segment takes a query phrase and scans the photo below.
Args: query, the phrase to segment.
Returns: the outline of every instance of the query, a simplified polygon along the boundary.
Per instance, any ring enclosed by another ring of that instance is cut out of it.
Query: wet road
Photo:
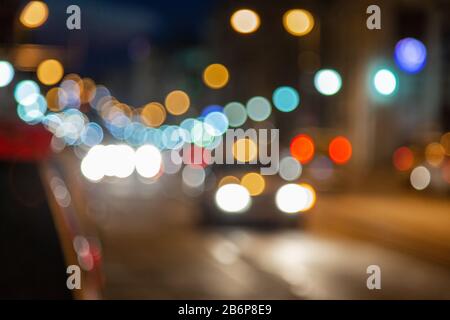
[[[185,196],[177,178],[161,180],[154,184],[147,184],[137,181],[135,177],[117,182],[103,182],[96,185],[86,181],[75,169],[70,170],[70,161],[62,161],[68,188],[72,195],[72,201],[77,213],[94,231],[102,246],[104,287],[103,298],[146,299],[364,299],[413,299],[450,298],[450,269],[445,264],[422,258],[402,249],[406,246],[389,246],[380,241],[368,242],[329,236],[322,229],[333,229],[334,223],[328,224],[317,233],[316,227],[320,220],[312,220],[312,229],[285,229],[266,231],[238,228],[201,227],[197,224],[201,209],[195,199]],[[369,216],[374,214],[372,205],[380,200],[375,198],[372,204],[366,199],[363,206],[358,205],[359,195],[320,195],[316,211],[319,217],[331,218],[358,208],[358,213],[366,208]],[[378,265],[381,269],[381,290],[368,290],[366,286],[367,275],[366,270],[369,265]],[[382,233],[384,228],[363,226],[351,219],[344,224],[370,234],[377,230]],[[395,202],[395,206],[410,206],[409,197]],[[411,237],[395,235],[398,243],[411,241]],[[444,212],[449,202],[439,200],[436,205]],[[420,236],[413,247],[422,250]],[[414,233],[421,232],[420,224],[415,223]],[[440,254],[445,256],[442,247],[437,247]],[[422,221],[425,232],[431,232]],[[392,218],[384,216],[384,223]],[[342,205],[333,208],[336,201]],[[436,235],[437,242],[442,240]]]
[[[189,230],[165,231],[158,235],[110,235],[104,238],[105,246],[106,298],[252,299],[413,299],[450,298],[450,272],[444,268],[404,255],[362,243],[324,239],[298,231],[262,232],[235,230]],[[366,267],[374,264],[379,265],[382,273],[382,290],[368,290],[366,286]]]

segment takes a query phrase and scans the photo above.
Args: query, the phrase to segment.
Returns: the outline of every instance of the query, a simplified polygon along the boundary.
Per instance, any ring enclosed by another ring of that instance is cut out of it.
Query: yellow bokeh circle
[[[20,22],[26,27],[31,28],[36,28],[41,26],[47,21],[48,17],[48,6],[44,2],[40,1],[30,1],[23,9],[19,18]]]
[[[425,151],[425,157],[427,162],[432,166],[436,167],[440,166],[443,161],[445,157],[445,148],[439,143],[435,142],[427,145]]]
[[[243,186],[249,191],[250,195],[255,196],[259,195],[264,192],[265,186],[265,181],[263,177],[260,174],[256,173],[247,173],[241,180],[241,185]]]
[[[95,81],[89,78],[83,78],[81,81],[81,86],[80,86],[82,89],[80,95],[80,99],[82,103],[89,103],[95,98],[96,92],[96,86]]]
[[[240,180],[237,177],[233,176],[224,176],[220,181],[218,185],[219,188],[225,185],[230,184],[240,184]]]
[[[64,69],[61,63],[57,60],[53,59],[49,59],[44,61],[40,63],[37,69],[37,76],[40,82],[46,85],[53,85],[59,82],[62,78],[64,74]]]
[[[190,103],[190,99],[188,95],[183,91],[179,90],[175,90],[175,91],[170,92],[167,96],[165,100],[165,105],[168,112],[174,115],[180,115],[185,113],[189,109]]]
[[[233,144],[232,153],[235,159],[243,163],[252,161],[256,159],[257,157],[257,153],[258,151],[256,143],[252,140],[248,138],[243,138],[238,140]]]
[[[164,108],[160,103],[153,102],[148,104],[142,109],[141,114],[141,118],[144,123],[152,127],[158,127],[163,124],[166,118],[166,112]]]
[[[301,9],[293,9],[286,12],[283,17],[283,25],[286,30],[291,34],[295,36],[303,36],[309,33],[313,29],[314,25],[314,19],[312,15],[309,11]]]
[[[228,83],[229,79],[229,73],[227,69],[224,65],[220,64],[211,64],[204,70],[203,77],[204,83],[209,87],[213,89],[218,89],[222,88]]]
[[[64,105],[61,105],[61,101],[65,101],[66,99],[66,94],[64,90],[57,87],[56,87],[49,90],[46,95],[47,106],[50,111],[56,112],[61,111],[64,107]]]

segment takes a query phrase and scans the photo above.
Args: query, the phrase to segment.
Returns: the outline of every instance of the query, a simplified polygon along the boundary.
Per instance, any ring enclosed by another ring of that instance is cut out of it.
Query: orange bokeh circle
[[[329,145],[329,155],[333,162],[337,164],[344,164],[348,162],[351,158],[352,154],[352,147],[351,143],[347,138],[340,136],[338,136],[331,141]]]
[[[312,160],[315,150],[314,142],[311,137],[305,134],[300,134],[293,138],[291,142],[290,149],[291,155],[299,161],[300,163],[305,164]]]

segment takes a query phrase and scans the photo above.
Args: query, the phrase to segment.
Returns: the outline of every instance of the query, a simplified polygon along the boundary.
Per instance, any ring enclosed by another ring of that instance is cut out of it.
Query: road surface
[[[314,230],[333,229],[333,223],[321,223],[320,220],[356,210],[359,215],[367,212],[367,219],[374,215],[374,205],[381,200],[377,197],[367,198],[361,203],[361,195],[347,194],[330,196],[319,194],[317,208],[307,214],[316,215],[321,219],[311,220],[312,229],[297,228],[266,231],[241,228],[202,227],[197,224],[201,209],[197,200],[183,194],[178,177],[164,179],[152,184],[144,184],[135,177],[119,181],[107,181],[96,184],[86,181],[81,175],[74,159],[61,157],[61,170],[69,190],[75,211],[81,221],[91,225],[90,229],[100,241],[102,250],[103,289],[102,296],[107,299],[416,299],[450,298],[450,269],[445,264],[445,259],[437,262],[402,249],[408,246],[390,246],[369,236],[369,241],[356,240],[352,237],[335,237]],[[393,205],[407,210],[398,210],[397,220],[412,221],[408,216],[408,206],[427,205],[427,198],[411,201],[408,196],[391,203],[386,201],[383,208],[387,210]],[[381,267],[381,290],[369,290],[365,284],[369,275],[365,272],[370,264]],[[346,224],[352,228],[371,234],[384,228],[358,224],[358,220],[347,219]],[[442,215],[449,202],[435,200],[441,220],[447,221]],[[396,242],[411,241],[409,237],[396,235]],[[419,237],[414,247],[423,251]],[[420,225],[414,224],[414,233],[421,232]],[[429,232],[428,224],[422,221],[425,231]],[[436,240],[428,243],[437,243],[441,239],[436,234]],[[401,223],[397,227],[401,231],[404,227]],[[325,227],[317,229],[317,223]],[[407,235],[411,232],[405,229]]]

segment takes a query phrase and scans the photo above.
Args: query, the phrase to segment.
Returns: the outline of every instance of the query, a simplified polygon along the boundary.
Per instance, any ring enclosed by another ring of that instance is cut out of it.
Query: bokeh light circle
[[[197,188],[201,187],[204,183],[205,182],[206,174],[205,170],[200,166],[196,165],[188,165],[183,168],[182,175],[183,183],[187,186],[193,188]]]
[[[100,144],[102,141],[104,136],[102,128],[96,123],[92,122],[91,122],[87,124],[86,125],[83,130],[80,137],[82,142],[86,145],[91,147]]]
[[[36,124],[40,122],[45,119],[44,117],[47,110],[47,104],[45,98],[38,94],[36,99],[33,103],[25,105],[21,104],[17,105],[17,114],[21,119],[29,124]]]
[[[333,163],[330,159],[330,158],[324,155],[319,155],[319,156],[314,158],[314,159],[309,165],[309,172],[310,176],[317,180],[321,181],[325,181],[329,179],[333,176],[334,172],[334,167]]]
[[[173,126],[168,126],[162,130],[162,134],[161,136],[162,140],[162,144],[165,148],[170,149],[177,149],[181,148],[184,144],[184,143],[188,141],[188,132],[184,129],[180,127],[172,125]]]
[[[250,196],[257,196],[263,193],[264,190],[266,185],[265,180],[263,176],[257,173],[252,172],[247,174],[242,177],[241,181],[241,185],[245,187],[249,192]]]
[[[291,142],[290,149],[291,155],[296,159],[302,164],[306,164],[313,159],[315,151],[315,147],[314,142],[311,137],[305,134],[300,134],[293,138]]]
[[[270,116],[272,109],[270,102],[265,98],[260,96],[257,96],[252,98],[248,101],[246,106],[247,110],[248,117],[254,121],[261,122],[261,121],[265,121]]]
[[[226,212],[233,213],[239,213],[243,212],[249,208],[251,204],[251,198],[248,190],[244,187],[238,184],[225,184],[218,189],[215,196],[215,201],[217,206],[222,210]]]
[[[307,201],[305,207],[300,210],[302,212],[310,210],[315,204],[316,202],[316,193],[314,189],[311,185],[304,183],[300,184],[300,186],[304,188],[307,194]]]
[[[242,9],[233,13],[230,19],[231,27],[236,31],[240,33],[247,34],[255,32],[259,28],[260,24],[260,19],[257,13],[252,10],[248,9]]]
[[[304,210],[309,207],[311,199],[311,195],[306,188],[300,185],[296,184],[286,184],[279,188],[276,193],[275,198],[276,205],[278,209],[285,213],[292,214],[297,213]]]
[[[434,167],[439,167],[442,163],[445,157],[445,150],[443,146],[439,143],[435,142],[428,144],[425,149],[425,158],[428,164],[429,164]]]
[[[422,166],[417,166],[419,167],[414,168],[411,173],[410,176],[410,181],[413,188],[417,190],[423,190],[427,188],[431,181],[431,176],[430,172],[426,167]]]
[[[153,145],[159,149],[163,149],[162,134],[161,129],[159,128],[146,128],[145,140],[145,144],[148,144]]]
[[[204,118],[205,129],[208,133],[209,134],[213,136],[219,136],[225,133],[228,128],[229,124],[229,123],[228,119],[224,113],[220,112],[211,112]]]
[[[425,45],[421,41],[414,38],[404,38],[397,43],[395,48],[394,57],[396,63],[399,68],[404,71],[408,73],[416,73],[422,70],[426,64],[427,52]]]
[[[55,87],[51,89],[46,93],[46,98],[49,111],[50,110],[56,112],[60,111],[64,108],[65,94],[64,90],[58,87]]]
[[[204,70],[203,77],[204,83],[209,87],[213,89],[219,89],[225,87],[229,80],[229,73],[227,69],[224,65],[220,64],[211,64]]]
[[[225,176],[219,181],[218,186],[219,187],[223,186],[227,184],[240,184],[240,180],[237,177],[233,176]]]
[[[252,140],[248,138],[242,138],[240,139],[239,139],[233,144],[232,153],[235,159],[243,163],[250,162],[256,159],[258,155],[258,149],[256,143]]]
[[[377,71],[374,77],[373,81],[376,91],[383,95],[390,95],[394,93],[397,87],[397,79],[393,72],[387,69],[382,69],[378,71]]]
[[[190,103],[190,99],[188,95],[183,91],[179,90],[175,90],[175,91],[170,92],[167,96],[165,100],[165,105],[169,113],[175,115],[180,115],[185,113],[189,109]]]
[[[141,119],[142,119],[144,123],[152,127],[157,127],[161,126],[164,122],[166,118],[166,113],[165,109],[161,104],[154,102],[148,104],[142,109],[141,114]]]
[[[44,61],[40,63],[37,69],[37,76],[40,82],[45,85],[53,85],[59,82],[62,78],[64,74],[64,69],[61,63],[57,60],[53,59],[49,59]]]
[[[205,147],[210,145],[214,140],[215,136],[211,134],[215,131],[209,124],[205,124],[205,123],[201,121],[196,121],[190,132],[190,138],[191,142],[200,147]]]
[[[145,145],[140,147],[136,150],[135,157],[135,162],[136,170],[141,177],[148,178],[152,178],[158,175],[161,169],[162,163],[162,157],[160,151],[155,146],[151,145]]]
[[[80,166],[83,176],[92,181],[96,182],[101,180],[104,176],[105,162],[104,164],[105,159],[104,154],[105,146],[101,145],[97,145],[90,149],[86,155],[81,162],[81,166]]]
[[[15,74],[13,66],[8,62],[6,61],[0,61],[0,87],[4,87],[8,85],[12,80],[14,78],[14,74]]]
[[[342,85],[342,81],[341,77],[337,71],[330,69],[324,69],[318,71],[315,75],[314,79],[314,83],[315,87],[321,94],[326,95],[333,95],[340,91]]]
[[[104,102],[112,99],[110,91],[104,86],[100,85],[99,84],[96,88],[95,92],[90,102],[91,107],[99,111],[100,111]]]
[[[302,172],[302,165],[296,158],[288,156],[283,158],[280,162],[279,174],[281,178],[287,181],[291,181],[295,180],[299,178]]]
[[[313,29],[314,25],[314,19],[312,15],[309,11],[300,9],[293,9],[286,12],[283,16],[283,25],[286,30],[291,34],[295,36],[303,36],[309,33]]]
[[[300,102],[300,98],[298,92],[293,87],[284,86],[276,89],[273,94],[273,103],[277,109],[283,112],[290,112],[297,108]]]
[[[245,108],[244,105],[238,102],[231,102],[225,106],[223,111],[226,116],[227,116],[229,123],[230,127],[239,127],[243,125],[246,121],[247,119],[247,113]]]
[[[115,148],[113,164],[114,162],[114,176],[120,178],[126,178],[132,175],[134,171],[135,167],[135,153],[134,149],[127,145],[117,145],[113,147]]]
[[[393,155],[392,161],[395,168],[400,171],[407,171],[411,169],[414,164],[414,155],[410,148],[406,147],[401,147],[397,149],[396,149]]]
[[[39,27],[44,24],[47,20],[48,16],[48,6],[44,2],[40,1],[30,1],[23,9],[19,18],[20,22],[26,27],[31,28],[35,28]]]
[[[347,163],[350,159],[352,155],[352,147],[351,143],[347,138],[340,136],[338,136],[331,141],[328,149],[330,158],[337,164],[343,164]]]
[[[40,94],[40,89],[37,83],[31,80],[23,80],[16,85],[14,92],[14,96],[16,101],[20,104],[26,106],[35,103],[38,98]]]
[[[80,93],[80,99],[82,104],[92,103],[90,102],[95,98],[97,89],[97,85],[96,85],[95,81],[89,78],[83,78],[80,85],[82,89]]]
[[[195,141],[195,137],[193,135],[193,130],[198,127],[201,126],[202,126],[202,122],[196,119],[192,118],[187,118],[181,122],[180,127],[181,128],[187,133],[186,138],[186,142],[192,143]]]

